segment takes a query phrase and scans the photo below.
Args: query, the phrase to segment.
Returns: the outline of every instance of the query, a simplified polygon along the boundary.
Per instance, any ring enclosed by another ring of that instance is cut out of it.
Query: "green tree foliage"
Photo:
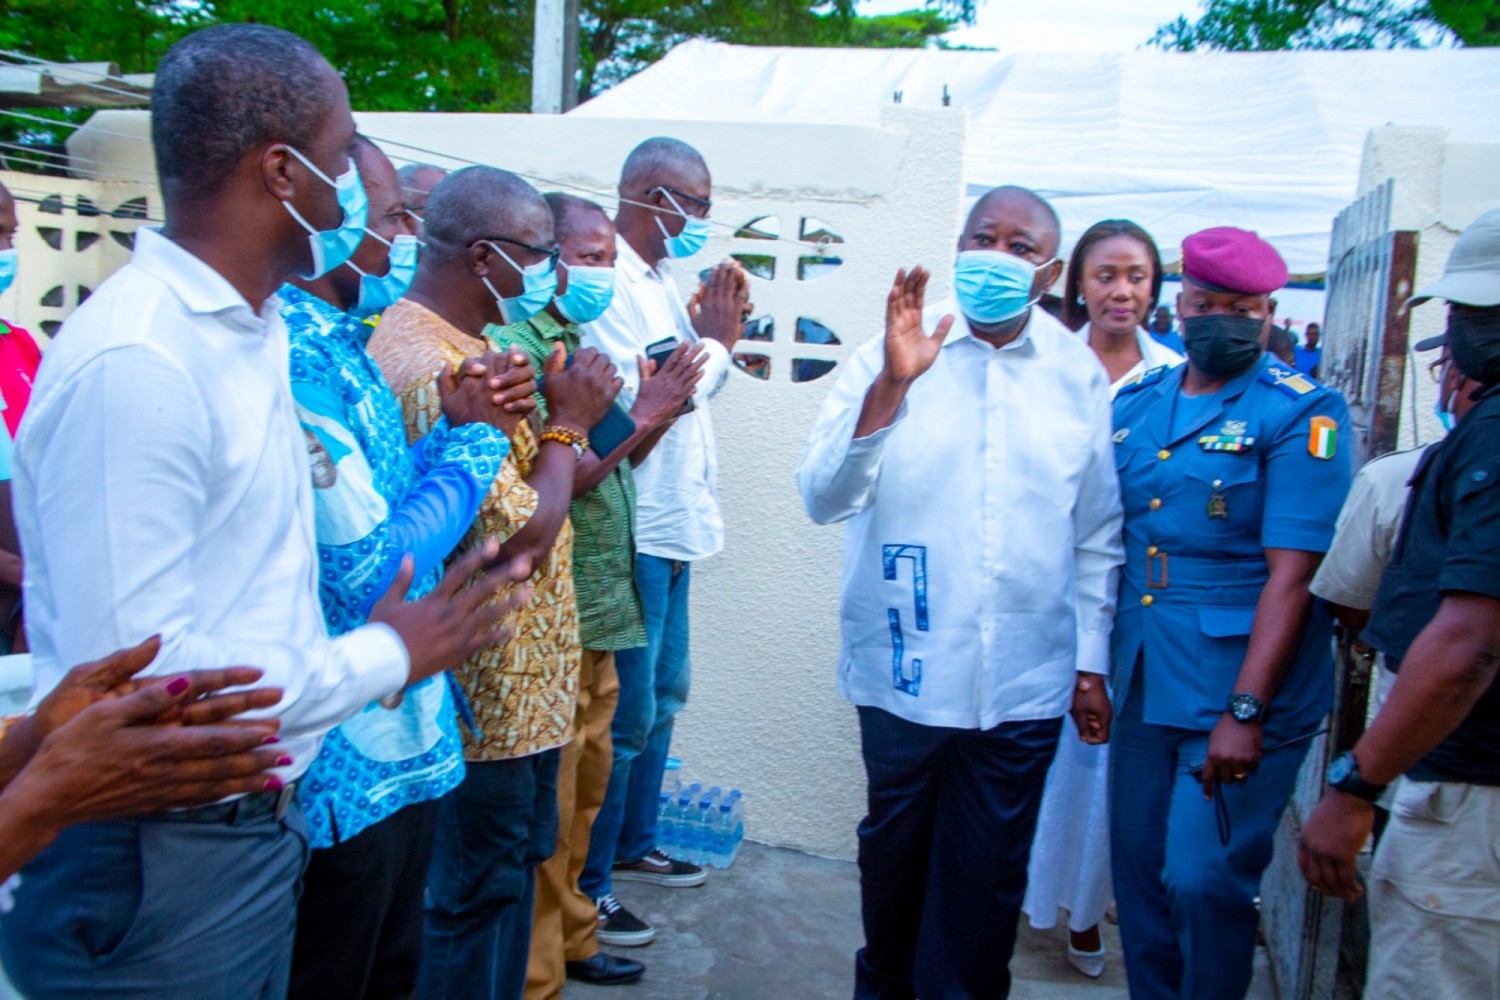
[[[1177,51],[1207,50],[1354,49],[1417,47],[1453,42],[1465,45],[1500,45],[1500,0],[1202,0],[1202,14],[1194,21],[1182,16],[1158,28],[1147,44]]]
[[[278,25],[303,36],[325,53],[346,79],[354,106],[364,110],[523,111],[529,107],[534,0],[6,0],[0,8],[0,48],[58,61],[112,61],[125,72],[150,72],[166,49],[182,35],[207,24],[246,21]],[[878,17],[859,16],[850,0],[581,0],[580,96],[585,98],[641,70],[683,40],[699,37],[753,45],[908,47],[941,44],[941,36],[958,21],[972,20],[974,0],[931,0],[933,7]]]

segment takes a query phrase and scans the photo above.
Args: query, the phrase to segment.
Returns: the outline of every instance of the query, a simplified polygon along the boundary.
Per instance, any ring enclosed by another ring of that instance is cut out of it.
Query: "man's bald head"
[[[503,236],[516,239],[516,234],[535,227],[540,217],[546,219],[546,232],[551,233],[551,211],[539,192],[523,179],[511,172],[487,166],[471,166],[448,175],[432,189],[426,207],[423,232],[431,255],[439,259],[448,259],[461,253],[476,241]]]
[[[1039,263],[1056,257],[1060,248],[1061,232],[1060,218],[1050,204],[1034,192],[1023,187],[1007,185],[995,188],[985,194],[975,203],[966,221],[960,248],[966,250],[997,250],[1013,253]],[[1002,237],[1021,236],[1020,243]],[[1019,249],[1023,241],[1028,246],[1026,251]],[[982,235],[985,230],[990,230],[988,238]]]
[[[708,185],[710,181],[707,165],[701,154],[689,144],[670,137],[653,137],[642,142],[628,155],[621,172],[620,193],[627,198],[639,199],[657,187],[697,189]]]

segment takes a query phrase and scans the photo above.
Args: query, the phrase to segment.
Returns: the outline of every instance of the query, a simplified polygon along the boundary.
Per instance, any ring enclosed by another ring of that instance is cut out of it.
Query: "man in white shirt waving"
[[[856,956],[856,1000],[1005,996],[1032,837],[1047,772],[1068,710],[1086,742],[1106,741],[1111,717],[1105,681],[1122,544],[1107,379],[1085,344],[1033,304],[1058,277],[1059,224],[1051,206],[1030,191],[1009,187],[993,190],[977,202],[962,233],[955,272],[956,299],[923,312],[927,271],[900,272],[888,297],[886,333],[857,351],[821,412],[799,471],[799,486],[809,514],[821,524],[846,520],[839,689],[857,706],[868,781],[868,813],[858,830],[865,946]]]
[[[156,676],[239,663],[262,669],[264,685],[281,689],[279,766],[260,791],[195,809],[71,827],[24,869],[13,912],[0,925],[0,960],[27,996],[277,997],[287,994],[298,882],[307,859],[307,836],[293,790],[330,727],[495,643],[503,602],[482,606],[502,580],[497,569],[460,594],[461,583],[499,552],[496,541],[459,561],[428,598],[402,604],[413,571],[407,564],[362,626],[330,640],[319,605],[313,502],[305,441],[290,391],[287,333],[274,292],[293,273],[315,279],[348,259],[363,238],[367,201],[351,157],[356,135],[345,86],[314,47],[288,32],[262,25],[225,25],[199,31],[174,45],[158,66],[152,97],[152,133],[167,222],[163,230],[138,230],[133,258],[69,318],[42,368],[17,444],[15,514],[27,560],[24,585],[39,700],[71,666],[160,633],[160,651],[145,672]]]

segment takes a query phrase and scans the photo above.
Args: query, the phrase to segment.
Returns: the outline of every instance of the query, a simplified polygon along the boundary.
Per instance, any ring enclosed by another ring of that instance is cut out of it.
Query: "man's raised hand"
[[[512,438],[522,419],[535,408],[535,375],[527,355],[519,350],[505,353],[491,351],[478,358],[466,359],[456,372],[450,364],[437,376],[442,411],[452,426],[477,422],[490,423]]]
[[[886,326],[884,349],[886,378],[908,385],[926,372],[935,361],[954,322],[954,316],[943,316],[930,336],[923,329],[923,311],[926,287],[930,276],[926,269],[916,266],[909,272],[899,269],[887,299]]]

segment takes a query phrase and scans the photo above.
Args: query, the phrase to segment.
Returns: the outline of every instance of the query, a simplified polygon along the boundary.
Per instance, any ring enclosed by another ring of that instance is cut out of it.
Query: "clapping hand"
[[[437,379],[443,413],[453,427],[468,423],[490,423],[511,438],[524,417],[535,409],[535,375],[527,355],[519,350],[504,353],[491,351],[478,358],[466,359],[456,371],[452,365],[447,365]]]
[[[706,349],[700,344],[692,344],[683,342],[670,354],[659,370],[655,368],[654,362],[644,357],[639,357],[640,386],[635,403],[629,414],[638,426],[657,428],[680,415],[703,375],[703,368],[708,358]]]
[[[571,364],[567,364],[565,352],[560,342],[546,360],[543,394],[547,404],[549,422],[585,434],[605,416],[624,385],[613,364],[605,355],[592,348],[584,348],[575,353]]]

